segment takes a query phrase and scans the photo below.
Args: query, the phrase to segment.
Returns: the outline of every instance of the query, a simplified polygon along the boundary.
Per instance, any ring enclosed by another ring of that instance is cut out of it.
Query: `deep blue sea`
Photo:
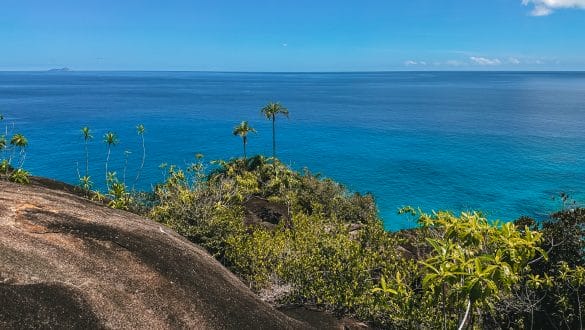
[[[90,145],[92,176],[97,183],[103,180],[106,149],[101,137],[108,129],[117,132],[121,143],[113,148],[111,167],[122,177],[125,151],[133,152],[128,156],[127,182],[132,184],[141,158],[140,140],[135,130],[136,124],[143,123],[146,128],[147,160],[140,187],[146,189],[163,178],[158,165],[164,162],[181,165],[194,161],[194,153],[203,153],[207,160],[232,158],[241,155],[241,139],[232,135],[233,126],[247,119],[259,132],[249,138],[248,154],[271,153],[271,124],[260,115],[260,108],[269,101],[279,101],[290,110],[290,119],[277,118],[277,152],[280,159],[297,170],[304,167],[341,182],[353,191],[372,192],[376,197],[381,215],[388,230],[414,226],[410,219],[396,215],[398,207],[409,205],[428,211],[443,209],[456,211],[476,209],[484,211],[491,219],[512,220],[524,214],[540,218],[560,207],[560,201],[552,198],[563,191],[579,202],[585,202],[585,73],[438,72],[362,73],[211,73],[179,72],[103,72],[27,73],[3,72],[0,76],[0,110],[14,131],[24,133],[30,141],[25,166],[35,175],[46,176],[73,183],[77,183],[77,162],[82,171],[85,157],[80,128],[87,124],[94,132],[95,139]]]

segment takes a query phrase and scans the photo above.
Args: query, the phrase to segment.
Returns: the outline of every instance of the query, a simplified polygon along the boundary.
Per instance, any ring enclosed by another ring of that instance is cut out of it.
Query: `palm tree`
[[[248,133],[256,133],[256,131],[253,127],[249,126],[248,122],[243,120],[240,124],[235,127],[233,131],[233,135],[242,137],[243,146],[244,162],[246,161],[246,153],[247,137]]]
[[[107,154],[105,166],[106,174],[106,186],[108,186],[108,165],[110,157],[111,151],[111,147],[116,145],[118,143],[118,139],[116,134],[110,131],[111,132],[107,132],[104,136],[104,142],[106,143],[107,147]]]
[[[26,155],[25,150],[28,145],[28,141],[26,137],[20,133],[16,133],[12,138],[10,142],[10,144],[14,146],[15,147],[20,149],[20,158],[19,169],[22,169]]]
[[[94,138],[91,134],[90,128],[86,126],[81,129],[82,135],[84,139],[85,148],[86,160],[86,164],[85,177],[89,177],[89,159],[88,146],[88,142]]]
[[[139,179],[145,163],[146,152],[145,145],[144,132],[145,134],[145,128],[143,124],[140,124],[136,127],[138,135],[141,137],[142,147],[143,152],[141,165],[137,173],[136,179],[135,180],[134,185],[136,185]]]
[[[272,120],[272,126],[273,148],[273,161],[277,160],[276,159],[276,148],[275,127],[275,120],[276,116],[280,114],[286,116],[288,119],[289,112],[287,108],[283,107],[280,103],[276,102],[271,102],[261,109],[261,113],[264,114],[267,119]]]

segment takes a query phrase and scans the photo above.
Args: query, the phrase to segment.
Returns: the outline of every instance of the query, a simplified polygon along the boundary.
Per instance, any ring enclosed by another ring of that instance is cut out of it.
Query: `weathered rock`
[[[67,187],[37,181],[35,185],[23,186],[0,181],[0,328],[101,328],[156,329],[176,328],[205,329],[279,329],[310,328],[308,324],[288,317],[260,300],[232,274],[206,252],[163,226],[130,213],[110,209],[64,191]]]
[[[257,196],[253,196],[244,203],[244,206],[246,210],[246,214],[245,221],[247,225],[260,225],[270,229],[272,229],[278,225],[283,220],[286,224],[290,223],[290,215],[286,206],[282,204],[271,202],[263,198]]]

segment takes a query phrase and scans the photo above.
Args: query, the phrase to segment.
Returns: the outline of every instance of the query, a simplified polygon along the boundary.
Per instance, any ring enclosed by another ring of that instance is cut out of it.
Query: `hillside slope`
[[[26,327],[31,328],[127,328],[284,329],[309,328],[308,324],[292,319],[260,300],[232,274],[204,250],[157,223],[129,213],[110,209],[56,188],[37,184],[23,186],[0,181],[0,328]]]

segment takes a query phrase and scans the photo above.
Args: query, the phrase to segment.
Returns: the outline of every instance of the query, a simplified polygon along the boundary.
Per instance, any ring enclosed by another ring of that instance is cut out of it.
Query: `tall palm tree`
[[[246,153],[247,137],[248,133],[256,133],[256,131],[253,127],[249,126],[248,122],[243,120],[240,124],[235,127],[233,131],[233,135],[242,137],[243,146],[244,162],[246,161]]]
[[[118,139],[116,134],[110,131],[111,132],[107,132],[104,136],[104,142],[106,143],[107,147],[107,154],[105,166],[106,176],[106,186],[108,186],[108,165],[110,157],[111,151],[111,147],[116,145],[118,143]]]
[[[261,112],[267,119],[272,120],[272,126],[273,148],[273,161],[277,160],[276,159],[276,147],[275,126],[275,119],[277,115],[285,115],[288,119],[289,112],[287,108],[283,107],[280,103],[276,102],[271,102],[264,106],[261,110]]]
[[[144,132],[145,134],[145,128],[143,124],[139,124],[136,128],[138,134],[141,138],[143,154],[142,155],[142,160],[141,165],[137,173],[136,179],[135,180],[134,185],[136,185],[139,179],[145,163],[146,152],[145,145]]]
[[[88,146],[88,142],[93,139],[90,128],[86,126],[81,129],[81,132],[84,139],[85,149],[86,158],[86,162],[85,177],[89,177],[89,159]]]
[[[20,156],[19,169],[22,169],[26,155],[26,147],[28,146],[28,142],[27,138],[23,135],[19,133],[16,133],[12,138],[10,142],[10,144],[19,149],[20,149]]]

